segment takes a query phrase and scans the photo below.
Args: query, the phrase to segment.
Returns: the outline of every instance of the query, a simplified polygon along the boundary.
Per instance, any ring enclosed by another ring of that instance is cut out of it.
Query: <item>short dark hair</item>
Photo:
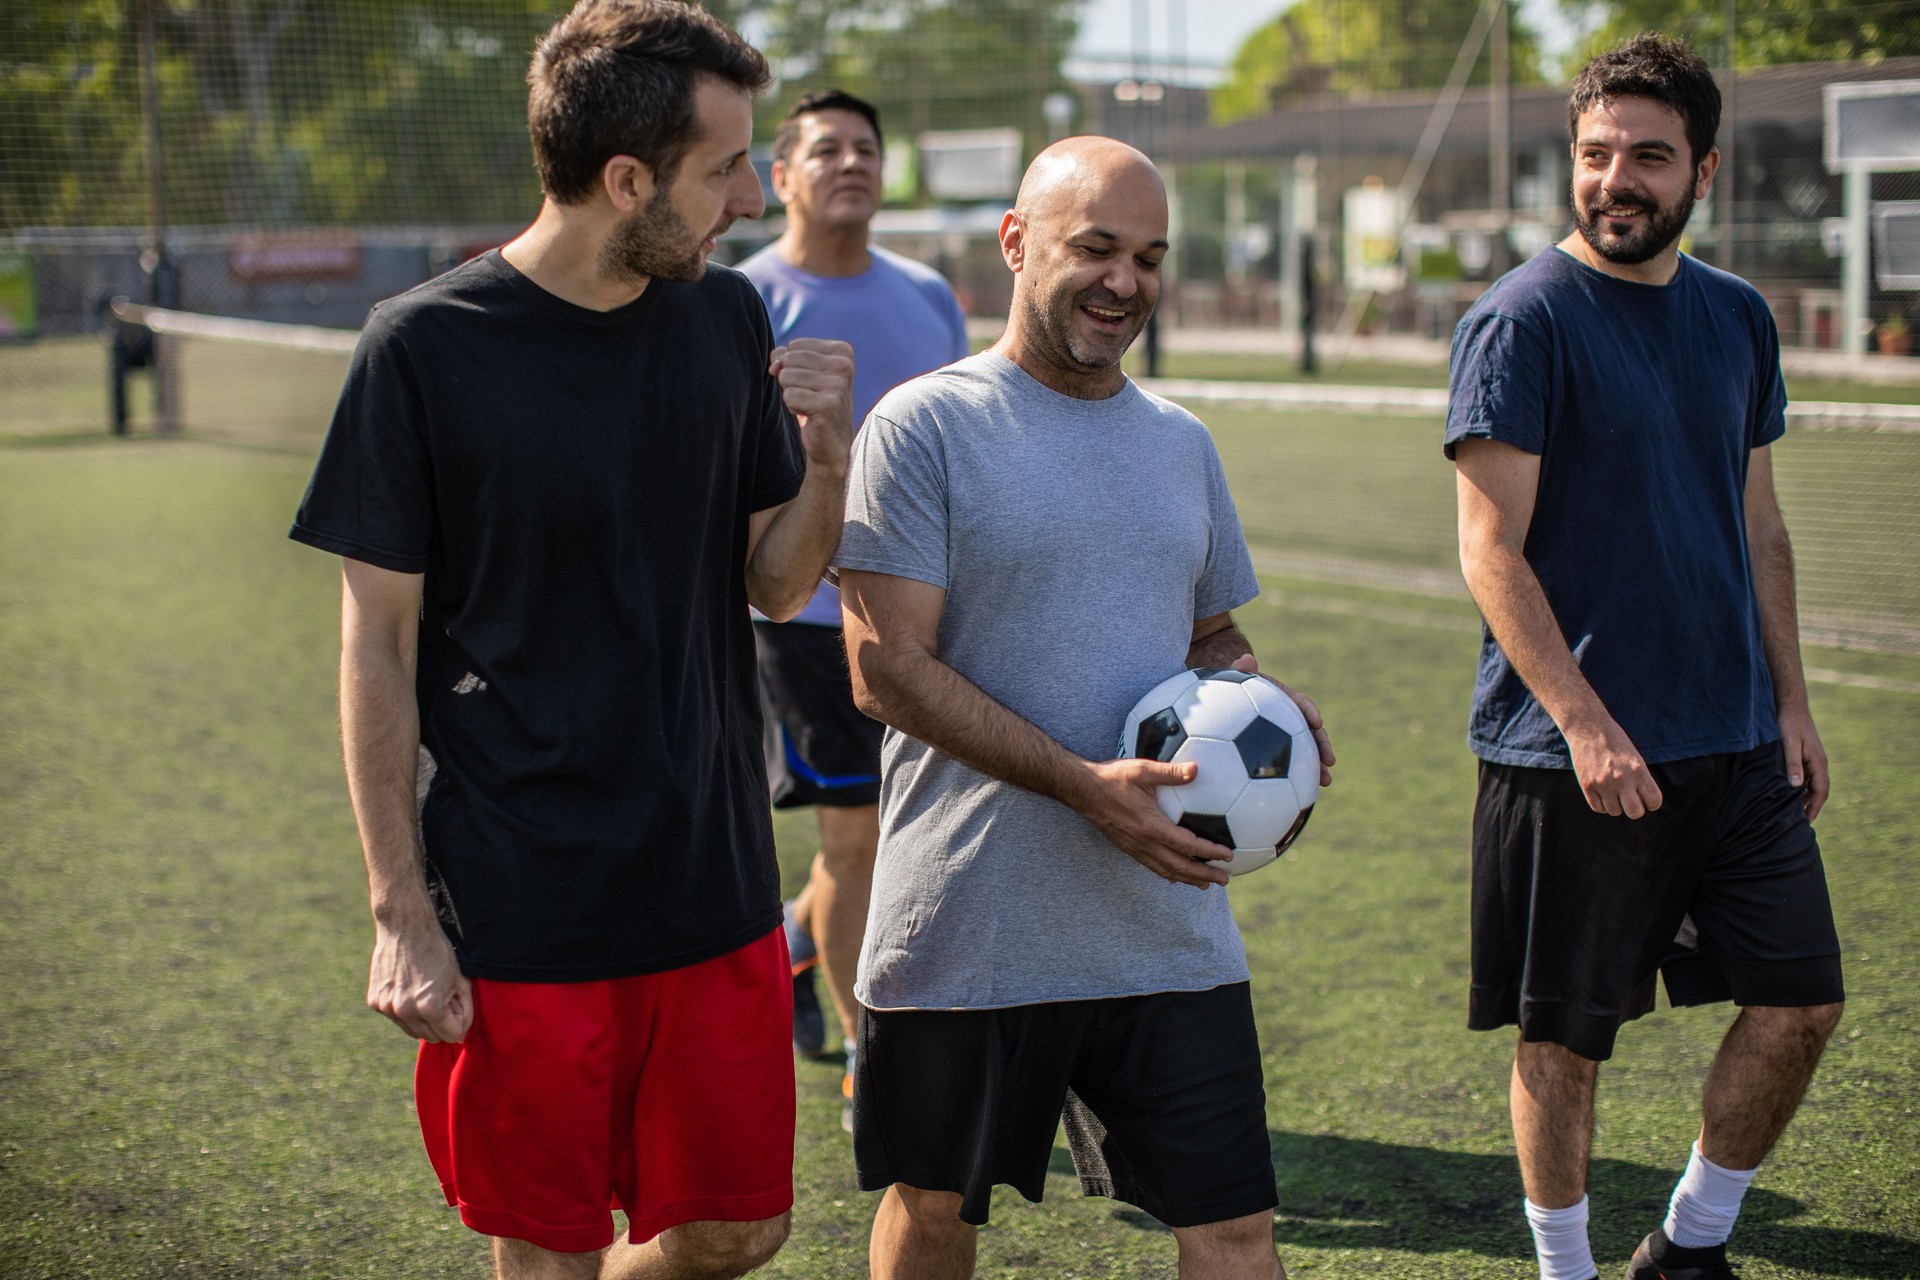
[[[772,151],[774,160],[787,162],[798,139],[800,118],[806,115],[831,110],[844,110],[861,116],[871,125],[877,142],[884,150],[884,138],[877,111],[870,103],[837,89],[805,95],[793,105],[776,128]]]
[[[676,0],[581,0],[538,41],[528,72],[528,124],[543,191],[558,204],[576,204],[589,198],[608,159],[627,154],[651,168],[656,184],[669,183],[696,136],[694,93],[698,76],[710,76],[758,95],[772,80],[766,60],[730,28],[702,8]]]
[[[1721,96],[1707,63],[1681,40],[1668,38],[1656,32],[1642,32],[1621,45],[1590,60],[1575,78],[1568,102],[1568,129],[1577,143],[1579,116],[1596,105],[1629,96],[1650,98],[1672,109],[1683,120],[1695,165],[1713,148],[1721,114]]]

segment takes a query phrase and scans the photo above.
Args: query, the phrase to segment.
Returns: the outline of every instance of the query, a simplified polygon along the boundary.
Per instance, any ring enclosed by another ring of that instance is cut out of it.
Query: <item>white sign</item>
[[[1825,112],[1824,157],[1828,171],[1836,174],[1852,170],[1883,172],[1920,170],[1920,80],[1828,84],[1823,87]]]
[[[1350,289],[1389,293],[1403,289],[1405,277],[1399,241],[1403,218],[1399,191],[1380,185],[1365,185],[1347,190],[1343,198],[1344,223],[1343,234],[1345,282]]]
[[[1872,208],[1876,274],[1879,286],[1883,290],[1920,290],[1920,201],[1876,202]]]
[[[986,200],[1009,199],[1016,194],[1021,175],[1022,141],[1020,131],[1011,127],[960,131],[931,131],[920,134],[917,140],[922,179],[927,190],[934,197],[949,200]]]

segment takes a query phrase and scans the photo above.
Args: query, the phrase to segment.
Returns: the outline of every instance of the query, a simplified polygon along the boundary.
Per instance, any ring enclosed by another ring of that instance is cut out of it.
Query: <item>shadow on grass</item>
[[[1492,1257],[1528,1258],[1532,1248],[1522,1214],[1518,1169],[1512,1156],[1460,1153],[1335,1136],[1270,1132],[1280,1201],[1274,1236],[1282,1246],[1431,1253],[1466,1252]],[[1907,1280],[1920,1274],[1920,1241],[1892,1234],[1793,1224],[1806,1207],[1794,1198],[1767,1190],[1762,1183],[1748,1191],[1733,1247],[1734,1258],[1751,1258],[1809,1274],[1875,1280]],[[1659,1223],[1679,1170],[1598,1158],[1591,1167],[1592,1243],[1605,1271],[1626,1259],[1643,1235]],[[1163,1224],[1136,1209],[1116,1208],[1114,1218],[1142,1230],[1165,1231]],[[1050,1170],[1071,1176],[1073,1167],[1066,1150],[1055,1148]]]

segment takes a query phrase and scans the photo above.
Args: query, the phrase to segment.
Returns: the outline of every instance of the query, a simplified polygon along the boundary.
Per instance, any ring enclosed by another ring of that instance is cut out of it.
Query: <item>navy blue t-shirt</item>
[[[1745,529],[1744,492],[1751,452],[1783,435],[1785,399],[1775,326],[1762,297],[1743,280],[1684,256],[1672,282],[1656,286],[1620,280],[1551,248],[1497,281],[1462,319],[1453,338],[1446,453],[1462,438],[1490,437],[1541,457],[1537,501],[1524,548],[1583,675],[1649,763],[1750,749],[1779,737]],[[1571,767],[1569,751],[1560,732],[1485,628],[1468,740],[1481,759],[1514,766]]]

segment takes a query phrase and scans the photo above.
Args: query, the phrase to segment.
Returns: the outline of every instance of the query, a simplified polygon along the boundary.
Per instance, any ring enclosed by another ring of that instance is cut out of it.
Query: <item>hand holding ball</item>
[[[1321,762],[1317,745],[1301,711],[1284,691],[1261,676],[1236,670],[1193,669],[1164,680],[1137,703],[1126,719],[1118,751],[1122,757],[1197,764],[1197,777],[1182,786],[1157,788],[1158,805],[1171,821],[1206,839],[1234,850],[1234,858],[1224,866],[1234,876],[1266,866],[1291,845],[1304,828],[1318,796]]]

